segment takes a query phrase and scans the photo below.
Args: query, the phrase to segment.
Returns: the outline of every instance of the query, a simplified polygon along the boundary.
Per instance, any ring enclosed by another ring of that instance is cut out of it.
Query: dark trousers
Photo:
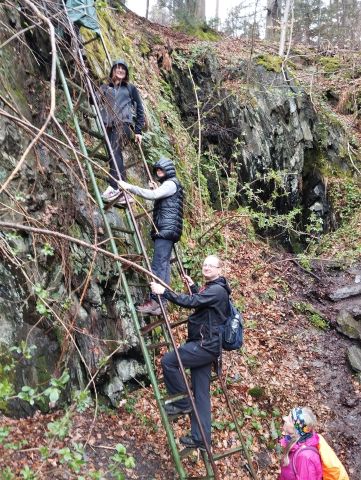
[[[193,394],[197,411],[209,446],[211,443],[211,412],[210,389],[210,383],[212,363],[217,360],[217,356],[205,350],[200,345],[200,341],[183,344],[178,350],[183,366],[191,369],[191,378]],[[174,351],[166,353],[161,361],[162,365],[165,383],[169,394],[174,394],[186,392],[186,388],[181,374],[176,356]],[[191,430],[193,438],[198,441],[202,441],[198,425],[192,412],[191,419]],[[187,409],[190,405],[189,399],[183,399],[173,404],[182,409]]]
[[[153,273],[166,283],[168,286],[170,283],[170,276],[171,274],[170,261],[172,250],[174,243],[173,241],[164,239],[155,239],[154,244],[154,251],[151,268]],[[151,294],[151,298],[157,301],[157,295]]]
[[[110,167],[109,173],[111,176],[109,179],[109,185],[115,189],[118,189],[117,180],[126,180],[126,175],[122,151],[126,143],[131,137],[131,130],[129,124],[125,123],[120,127],[108,127],[107,132],[112,149],[115,161],[115,164],[111,155],[109,155],[109,159]],[[121,177],[120,179],[117,172],[117,167]]]

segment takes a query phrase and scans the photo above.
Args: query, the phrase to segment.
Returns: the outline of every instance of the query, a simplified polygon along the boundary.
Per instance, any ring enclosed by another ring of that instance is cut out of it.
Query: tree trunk
[[[195,3],[195,16],[200,22],[204,22],[206,21],[205,6],[205,0],[196,0]]]
[[[285,47],[286,37],[288,24],[288,20],[291,3],[291,0],[286,0],[285,8],[282,20],[281,27],[280,41],[279,48],[279,56],[283,56]]]
[[[266,40],[275,40],[276,36],[276,30],[278,26],[279,22],[280,14],[280,5],[278,0],[267,0],[267,6],[266,29]]]
[[[220,24],[219,15],[219,0],[216,0],[216,10],[215,14],[216,24],[216,28],[218,32],[219,29],[219,22]]]

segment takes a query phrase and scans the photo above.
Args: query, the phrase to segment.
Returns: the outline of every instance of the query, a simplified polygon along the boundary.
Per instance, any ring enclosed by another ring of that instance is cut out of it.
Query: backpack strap
[[[293,456],[292,461],[292,468],[296,478],[298,480],[297,472],[295,466],[296,459],[298,458],[299,454],[301,454],[303,451],[308,450],[316,452],[320,456],[319,451],[316,447],[312,446],[303,445],[297,450]]]

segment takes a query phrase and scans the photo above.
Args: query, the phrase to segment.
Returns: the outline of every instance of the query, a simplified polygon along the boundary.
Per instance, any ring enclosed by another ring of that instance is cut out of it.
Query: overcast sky
[[[219,11],[220,17],[223,21],[227,17],[229,9],[241,3],[241,0],[220,0]],[[144,16],[146,11],[146,0],[127,0],[127,6],[139,15]],[[208,19],[215,17],[216,5],[216,0],[206,0],[206,14]],[[150,9],[156,2],[156,0],[150,0]]]

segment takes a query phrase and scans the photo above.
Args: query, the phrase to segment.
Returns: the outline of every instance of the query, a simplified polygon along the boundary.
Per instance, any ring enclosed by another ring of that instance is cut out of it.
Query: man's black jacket
[[[182,307],[189,308],[195,308],[195,312],[188,317],[188,341],[201,341],[201,345],[208,350],[218,352],[219,348],[219,341],[218,326],[224,324],[230,313],[229,308],[229,296],[231,292],[225,277],[218,277],[218,278],[205,284],[205,286],[199,289],[196,285],[191,286],[192,295],[174,293],[167,289],[163,293],[164,298]]]

